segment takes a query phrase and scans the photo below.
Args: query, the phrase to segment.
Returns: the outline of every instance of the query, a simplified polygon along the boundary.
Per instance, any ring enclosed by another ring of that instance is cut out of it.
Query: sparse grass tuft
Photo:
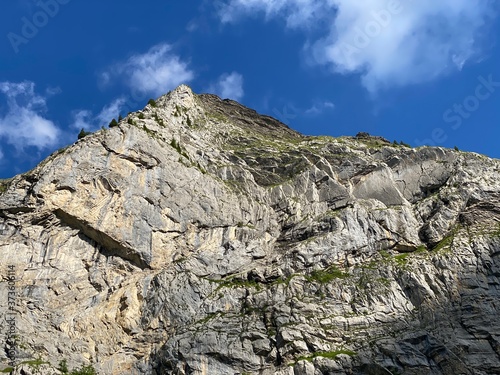
[[[394,259],[398,265],[402,266],[406,264],[407,260],[411,253],[404,253],[402,254],[401,254],[394,256]]]
[[[155,120],[160,126],[165,127],[165,125],[163,119],[159,117],[157,113],[154,113],[153,116]]]
[[[213,282],[219,284],[219,285],[215,291],[216,292],[223,288],[255,288],[259,292],[262,288],[261,284],[255,281],[251,280],[245,280],[236,278],[232,278],[232,279],[219,280],[207,279],[211,282]]]
[[[443,238],[433,249],[433,251],[437,252],[444,249],[449,248],[450,248],[453,242],[454,237],[454,233],[451,234]]]
[[[330,282],[335,279],[343,279],[349,276],[348,274],[343,272],[333,265],[323,270],[316,270],[310,273],[312,274],[306,276],[306,280],[310,282],[317,282],[321,284],[325,284]]]
[[[78,369],[73,369],[69,375],[97,375],[96,371],[95,370],[92,366],[88,365],[89,366],[83,366],[83,365]]]
[[[173,138],[172,137],[170,144],[179,154],[183,156],[190,161],[192,161],[191,160],[186,150],[181,146],[179,142],[178,142]]]
[[[145,125],[143,125],[142,128],[146,133],[153,137],[157,136],[156,135],[156,133],[151,130]]]

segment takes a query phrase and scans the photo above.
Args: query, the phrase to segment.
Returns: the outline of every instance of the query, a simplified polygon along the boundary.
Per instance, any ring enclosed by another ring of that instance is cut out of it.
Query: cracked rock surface
[[[235,102],[210,95],[196,95],[186,86],[181,86],[138,112],[129,114],[117,127],[97,132],[50,156],[32,171],[0,182],[0,314],[14,317],[16,338],[8,338],[8,321],[0,320],[0,371],[15,361],[14,374],[61,374],[57,364],[66,359],[69,368],[92,365],[98,374],[228,374],[292,375],[371,374],[487,375],[500,373],[500,161],[476,154],[431,147],[413,149],[390,143],[379,137],[310,137],[298,134],[273,118],[259,114]],[[15,307],[9,310],[8,266],[15,271]]]

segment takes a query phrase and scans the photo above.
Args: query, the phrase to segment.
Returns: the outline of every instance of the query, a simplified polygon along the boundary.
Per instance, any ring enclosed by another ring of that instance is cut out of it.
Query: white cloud
[[[20,83],[0,82],[0,93],[4,94],[7,100],[7,112],[0,116],[0,138],[3,138],[18,149],[22,149],[27,146],[33,146],[39,149],[43,149],[52,147],[59,143],[61,132],[52,121],[44,118],[43,114],[46,110],[46,101],[44,97],[40,96],[35,93],[35,83],[26,81]]]
[[[73,118],[74,118],[73,122],[72,127],[79,130],[84,129],[88,131],[93,129],[96,128],[95,124],[92,122],[95,122],[92,115],[91,111],[85,110],[78,110],[73,113]]]
[[[91,111],[87,110],[80,110],[73,112],[73,122],[72,127],[78,130],[83,128],[87,131],[93,131],[97,130],[103,126],[108,125],[113,118],[118,119],[119,114],[126,115],[121,112],[125,107],[126,102],[125,98],[120,97],[116,99],[108,105],[102,108],[102,110],[95,116]]]
[[[49,97],[57,95],[62,93],[62,89],[59,87],[48,87],[45,91],[46,96]]]
[[[103,72],[99,74],[99,79],[97,84],[100,89],[103,90],[109,86],[111,82],[111,73],[109,72]]]
[[[264,12],[268,18],[277,17],[285,17],[288,27],[312,27],[316,24],[326,25],[323,37],[307,45],[305,50],[310,54],[310,59],[315,63],[331,66],[335,72],[344,74],[359,73],[363,84],[372,94],[384,88],[418,83],[430,80],[454,70],[459,70],[469,61],[480,53],[481,45],[480,35],[484,30],[492,16],[492,1],[488,0],[292,0],[227,0],[225,4],[219,11],[222,22],[234,22],[243,15]]]
[[[325,9],[327,9],[329,1],[325,0],[228,0],[224,5],[219,7],[219,14],[220,18],[223,23],[231,23],[235,22],[242,17],[248,14],[255,15],[260,12],[264,12],[267,19],[274,17],[281,16],[285,17],[288,27],[301,27],[305,26],[310,27],[307,24],[316,22],[324,16]]]
[[[313,104],[309,109],[308,108],[305,112],[306,115],[319,115],[326,111],[327,110],[332,110],[336,107],[335,106],[332,102],[327,101],[324,101]]]
[[[211,85],[208,91],[216,94],[222,98],[227,98],[232,99],[237,101],[241,99],[244,95],[243,84],[243,76],[235,71],[231,73],[226,73],[220,76],[218,80],[215,84]]]
[[[125,62],[117,64],[112,70],[105,72],[101,75],[102,79],[101,85],[106,86],[113,76],[119,76],[125,79],[126,84],[132,89],[140,93],[157,96],[162,95],[173,89],[181,84],[190,82],[194,77],[194,73],[189,68],[187,62],[182,60],[178,55],[174,54],[170,45],[166,44],[160,44],[152,47],[147,53],[134,55]]]
[[[120,114],[125,115],[121,113],[121,112],[124,107],[126,100],[123,98],[117,98],[112,102],[108,105],[103,108],[96,118],[98,121],[100,126],[109,124],[109,123],[113,118],[117,119]]]

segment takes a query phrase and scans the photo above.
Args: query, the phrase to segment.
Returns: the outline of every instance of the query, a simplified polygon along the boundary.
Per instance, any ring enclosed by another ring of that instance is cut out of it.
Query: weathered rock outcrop
[[[46,373],[60,374],[58,364],[64,359],[70,368],[93,366],[99,374],[296,374],[316,375],[325,374],[500,374],[500,162],[480,155],[438,148],[412,149],[369,136],[331,138],[302,136],[272,118],[212,95],[194,95],[188,87],[181,86],[137,113],[132,113],[115,128],[99,131],[50,156],[32,171],[0,183],[0,262],[2,275],[0,312],[1,364],[16,364],[15,374]]]

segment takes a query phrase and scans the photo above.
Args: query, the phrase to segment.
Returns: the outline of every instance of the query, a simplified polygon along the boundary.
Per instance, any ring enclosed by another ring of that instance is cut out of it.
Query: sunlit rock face
[[[50,156],[34,170],[0,183],[0,312],[4,318],[0,323],[0,370],[15,366],[14,374],[63,374],[62,360],[70,370],[87,366],[99,374],[240,374],[281,375],[382,374],[483,375],[500,373],[500,202],[500,162],[480,155],[437,148],[409,148],[363,134],[357,137],[309,137],[297,133],[273,118],[259,114],[235,102],[208,95],[196,95],[186,86],[181,86],[138,112],[129,114],[117,127],[101,130]]]

